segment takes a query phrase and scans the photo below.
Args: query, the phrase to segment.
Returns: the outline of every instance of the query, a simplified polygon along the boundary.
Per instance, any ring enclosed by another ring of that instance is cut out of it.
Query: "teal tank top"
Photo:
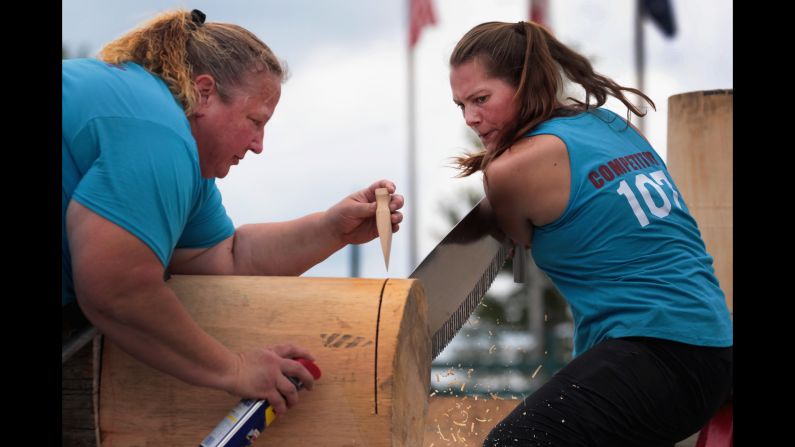
[[[664,163],[650,144],[618,115],[606,109],[595,109],[578,115],[550,119],[537,127],[527,135],[551,134],[559,138],[566,144],[571,168],[571,180],[569,200],[564,212],[555,222],[533,229],[532,254],[538,266],[547,274],[569,303],[574,321],[574,357],[606,339],[629,336],[648,336],[702,346],[723,347],[732,345],[732,323],[724,295],[714,274],[713,259],[707,252],[697,226]]]

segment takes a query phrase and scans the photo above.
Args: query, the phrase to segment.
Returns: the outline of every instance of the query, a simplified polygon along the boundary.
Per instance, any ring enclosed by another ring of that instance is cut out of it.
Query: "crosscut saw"
[[[432,357],[436,358],[460,329],[481,301],[508,257],[512,243],[497,226],[495,216],[487,198],[483,198],[443,239],[408,277],[420,280],[423,286],[428,303],[428,316],[430,332],[432,336]],[[518,250],[514,259],[514,282],[524,282],[524,248],[517,245]]]

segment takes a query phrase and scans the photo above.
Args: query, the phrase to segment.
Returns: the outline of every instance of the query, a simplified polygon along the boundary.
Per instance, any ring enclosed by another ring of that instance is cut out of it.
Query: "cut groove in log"
[[[379,295],[378,314],[376,324],[376,332],[375,336],[376,340],[375,346],[374,367],[374,412],[377,416],[378,412],[378,342],[380,319],[381,310],[381,306],[383,301],[383,294],[386,286],[387,280],[385,280],[382,286],[381,291]]]

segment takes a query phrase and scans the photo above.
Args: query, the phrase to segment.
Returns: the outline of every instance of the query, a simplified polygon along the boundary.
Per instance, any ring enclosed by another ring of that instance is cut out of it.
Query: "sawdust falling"
[[[445,441],[449,441],[449,439],[445,438],[443,432],[442,434],[441,428],[439,424],[437,424],[437,432],[441,438],[441,439]]]
[[[455,401],[450,401],[446,407],[439,408],[439,418],[434,420],[435,429],[429,433],[434,439],[425,438],[426,447],[432,444],[439,447],[470,446],[479,446],[483,436],[491,431],[496,421],[502,418],[500,406],[492,404],[509,398],[507,394],[504,398],[496,393],[489,390],[486,396],[475,394],[461,397],[457,397]],[[450,376],[463,378],[465,372],[471,377],[474,369],[465,367],[460,369],[452,369],[440,374],[442,378]],[[459,387],[462,391],[474,388],[477,384],[467,381]],[[443,392],[436,398],[441,398],[448,393]],[[483,405],[487,402],[492,405]],[[472,399],[467,400],[471,395]]]
[[[440,447],[479,446],[483,439],[503,417],[507,415],[523,397],[521,394],[512,394],[510,389],[501,386],[495,387],[485,383],[478,383],[479,371],[464,364],[454,363],[446,365],[446,369],[437,370],[433,373],[440,384],[436,390],[431,390],[430,397],[445,402],[434,411],[438,418],[431,418],[433,422],[427,425],[425,447],[435,446]],[[495,355],[497,350],[496,340],[497,334],[493,331],[488,331],[494,343],[490,345],[489,353]],[[505,346],[504,352],[527,352],[522,346]],[[532,379],[536,378],[543,365],[538,365],[532,372]],[[549,354],[545,350],[544,355]]]

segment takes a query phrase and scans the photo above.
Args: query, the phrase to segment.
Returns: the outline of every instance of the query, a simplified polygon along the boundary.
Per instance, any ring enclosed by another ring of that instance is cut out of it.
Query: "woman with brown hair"
[[[299,275],[349,243],[359,244],[377,238],[375,188],[395,189],[393,182],[383,179],[349,196],[327,210],[287,222],[254,224],[234,227],[223,206],[214,178],[222,178],[250,151],[257,155],[263,151],[264,129],[279,101],[286,71],[270,49],[250,31],[233,24],[206,22],[203,12],[178,10],[160,14],[149,22],[103,47],[97,59],[66,60],[62,66],[62,305],[73,307],[75,302],[98,330],[140,361],[191,384],[219,389],[244,398],[267,399],[278,414],[298,401],[296,388],[286,376],[296,377],[311,390],[314,378],[294,357],[313,358],[305,348],[287,344],[234,353],[204,331],[191,318],[164,280],[166,274]],[[394,194],[390,204],[393,232],[402,219],[403,196]]]
[[[450,58],[450,79],[454,102],[461,108],[466,124],[476,132],[484,146],[483,152],[457,158],[464,177],[483,170],[484,188],[502,229],[513,241],[532,248],[534,260],[567,299],[575,322],[573,360],[522,403],[491,431],[484,445],[670,446],[699,430],[730,395],[732,382],[732,321],[696,223],[661,158],[634,126],[603,106],[610,95],[639,117],[644,115],[624,94],[636,94],[653,107],[651,99],[636,89],[624,87],[595,72],[587,59],[559,42],[546,28],[531,22],[507,23],[491,22],[475,26],[458,42]],[[582,89],[581,100],[564,93],[571,86]]]

